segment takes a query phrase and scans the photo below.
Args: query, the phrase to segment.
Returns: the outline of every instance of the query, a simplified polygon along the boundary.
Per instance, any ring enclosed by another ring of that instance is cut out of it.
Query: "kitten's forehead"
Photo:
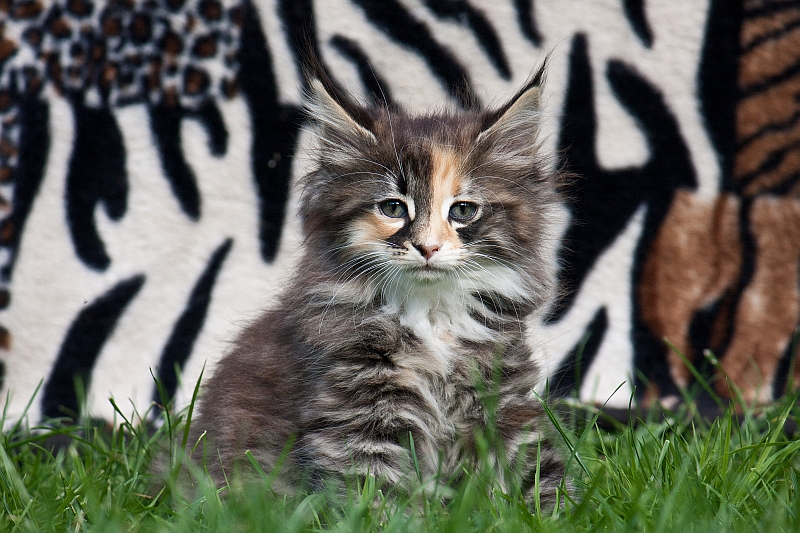
[[[456,196],[462,191],[464,184],[464,178],[462,168],[462,164],[460,155],[450,149],[439,146],[431,146],[431,171],[428,182],[429,186],[428,196],[434,201],[434,205],[440,204],[445,201]]]
[[[446,117],[429,116],[425,117],[400,117],[391,124],[383,124],[387,134],[381,137],[386,141],[383,155],[388,165],[401,167],[395,173],[397,190],[400,194],[410,196],[418,203],[423,202],[422,207],[430,207],[430,203],[438,204],[442,199],[454,197],[467,185],[464,174],[464,153],[468,151],[475,138],[477,125],[462,118],[460,122],[454,122]]]
[[[397,164],[401,167],[400,172],[395,172],[396,190],[391,191],[413,200],[417,214],[437,213],[443,205],[463,192],[467,184],[463,171],[462,156],[452,147],[428,142],[419,144],[410,149],[406,148],[400,156],[398,152]]]

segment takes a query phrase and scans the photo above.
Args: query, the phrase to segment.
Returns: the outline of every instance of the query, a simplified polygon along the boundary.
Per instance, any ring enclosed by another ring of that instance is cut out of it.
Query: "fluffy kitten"
[[[304,255],[279,304],[245,329],[205,387],[192,429],[194,441],[206,432],[205,453],[210,471],[219,480],[249,450],[268,472],[291,440],[284,481],[321,480],[329,476],[373,474],[397,485],[411,479],[410,434],[423,475],[457,473],[459,463],[473,458],[476,432],[486,427],[491,416],[505,448],[501,454],[524,471],[526,490],[531,490],[538,461],[542,498],[551,502],[564,470],[554,449],[539,434],[540,407],[530,392],[537,380],[537,367],[523,338],[528,318],[549,301],[554,283],[553,263],[545,255],[545,241],[552,238],[550,219],[557,201],[554,174],[547,169],[536,140],[539,122],[542,70],[498,110],[409,116],[387,107],[364,107],[339,91],[319,67],[311,72],[306,110],[318,137],[314,170],[304,177],[300,210],[306,236]],[[483,397],[497,390],[496,412],[488,414]]]

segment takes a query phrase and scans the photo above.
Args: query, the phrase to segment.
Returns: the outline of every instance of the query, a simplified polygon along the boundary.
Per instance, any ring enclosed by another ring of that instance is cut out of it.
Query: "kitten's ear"
[[[320,129],[322,137],[329,140],[346,140],[376,142],[376,137],[370,129],[372,125],[372,119],[365,109],[354,101],[331,80],[318,60],[312,59],[306,62],[306,75],[308,82],[308,88],[305,105],[308,116]]]
[[[527,150],[534,151],[541,118],[541,92],[545,71],[545,65],[542,66],[511,99],[498,109],[487,114],[484,120],[481,131],[477,138],[478,143],[485,141],[495,143],[500,150],[517,152]]]

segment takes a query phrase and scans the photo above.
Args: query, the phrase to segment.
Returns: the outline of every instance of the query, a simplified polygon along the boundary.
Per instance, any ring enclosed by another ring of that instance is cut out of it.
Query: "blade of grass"
[[[584,462],[577,450],[563,429],[560,423],[550,408],[537,392],[533,391],[533,393],[540,402],[547,416],[564,441],[570,451],[571,455],[574,456],[580,466],[590,479],[593,479],[593,475],[591,471]]]
[[[11,483],[16,490],[23,501],[26,501],[32,499],[19,472],[9,456],[6,450],[5,446],[0,445],[0,462],[2,463],[3,469],[9,482]]]
[[[201,383],[205,369],[205,363],[204,363],[194,388],[191,401],[187,413],[186,422],[184,428],[184,432],[181,445],[185,450],[188,440],[193,414],[200,388]]]
[[[5,436],[11,435],[15,435],[19,430],[23,421],[27,415],[27,414],[43,383],[41,379],[38,384],[22,412],[9,432],[4,432]],[[10,404],[10,390],[7,396],[6,405],[4,406],[3,415],[3,426],[5,423],[8,407]],[[12,443],[9,447],[13,447]]]

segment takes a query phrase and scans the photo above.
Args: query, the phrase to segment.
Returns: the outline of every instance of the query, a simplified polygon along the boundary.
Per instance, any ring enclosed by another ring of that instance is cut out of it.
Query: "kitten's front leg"
[[[480,400],[484,408],[491,408],[482,424],[484,430],[488,428],[490,461],[497,461],[499,480],[505,490],[522,490],[528,502],[533,504],[537,497],[543,507],[550,507],[556,503],[557,490],[561,486],[564,475],[564,466],[560,451],[547,439],[553,432],[546,431],[550,426],[543,409],[532,392],[537,383],[538,368],[523,340],[519,338],[513,340],[502,349],[500,360],[494,359],[494,366],[486,365],[482,374],[483,386],[478,388],[489,393],[488,397]],[[497,348],[492,351],[497,358]],[[483,360],[491,360],[488,356]]]
[[[557,504],[558,489],[562,486],[564,475],[564,464],[561,454],[540,430],[543,414],[542,410],[534,406],[533,399],[528,396],[518,396],[508,399],[505,405],[497,411],[497,430],[503,441],[510,473],[516,477],[518,485],[525,495],[527,501],[532,504],[538,499],[542,508],[551,508]]]
[[[408,447],[412,437],[418,452],[425,450],[425,455],[436,454],[436,447],[432,442],[430,429],[435,423],[424,380],[414,373],[397,365],[396,361],[415,349],[412,341],[400,328],[378,322],[359,328],[357,337],[347,346],[342,346],[320,358],[319,380],[315,385],[314,399],[304,414],[304,429],[300,445],[308,449],[306,455],[314,458],[312,467],[321,473],[341,476],[370,474],[396,485],[403,485],[410,477],[414,464]]]

